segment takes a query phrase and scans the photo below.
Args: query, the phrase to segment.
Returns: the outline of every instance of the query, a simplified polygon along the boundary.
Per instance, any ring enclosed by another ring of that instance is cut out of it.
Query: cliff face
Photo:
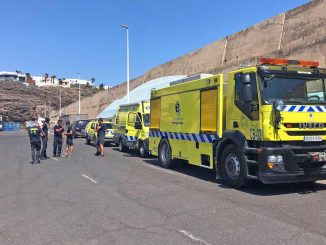
[[[6,121],[11,121],[22,122],[30,120],[33,118],[40,116],[44,117],[45,115],[49,116],[50,110],[59,110],[59,101],[60,87],[44,87],[26,86],[20,83],[9,80],[0,80],[0,113]],[[78,100],[78,87],[74,87],[70,88],[62,88],[61,92],[62,94],[62,106],[66,106]],[[93,88],[82,86],[81,89],[81,94],[82,98],[96,94],[98,90]]]
[[[320,67],[326,67],[326,0],[314,0],[304,5],[269,19],[211,44],[153,68],[142,75],[130,81],[130,90],[146,82],[156,78],[172,75],[191,75],[201,73],[226,73],[231,70],[238,68],[240,64],[256,64],[258,57],[268,57],[311,60],[320,61]],[[123,97],[126,93],[126,84],[124,83],[109,90],[85,99],[82,102],[83,113],[86,113],[93,117],[100,113],[103,109],[115,99]],[[63,109],[68,114],[76,110],[78,104],[74,103]],[[59,113],[54,110],[51,114],[55,119]]]

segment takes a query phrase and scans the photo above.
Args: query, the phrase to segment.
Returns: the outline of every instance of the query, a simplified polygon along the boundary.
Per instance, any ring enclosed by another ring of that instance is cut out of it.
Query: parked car
[[[96,126],[97,120],[93,120],[89,122],[86,127],[86,144],[88,144],[88,145],[92,143],[93,146],[96,146],[97,141],[97,137]],[[103,122],[106,126],[105,143],[108,144],[114,143],[113,142],[113,126],[111,121],[106,121],[106,120]]]
[[[75,121],[72,125],[72,129],[73,135],[75,138],[79,137],[83,137],[83,139],[86,135],[85,129],[87,125],[89,122],[89,120],[79,120]]]

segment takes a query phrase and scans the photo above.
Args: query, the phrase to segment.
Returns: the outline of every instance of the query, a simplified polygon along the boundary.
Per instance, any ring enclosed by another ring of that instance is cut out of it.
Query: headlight
[[[272,155],[270,156],[268,156],[268,162],[273,163],[277,162],[276,161],[276,156]]]
[[[283,157],[281,155],[277,155],[279,156],[276,156],[276,163],[283,163]]]
[[[272,155],[268,156],[268,158],[267,167],[272,170],[280,171],[284,171],[285,169],[283,159],[284,158],[280,155]]]

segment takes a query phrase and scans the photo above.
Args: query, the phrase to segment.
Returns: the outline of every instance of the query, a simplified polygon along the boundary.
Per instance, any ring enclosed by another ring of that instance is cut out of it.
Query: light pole
[[[121,25],[122,28],[126,29],[126,37],[127,41],[126,45],[127,53],[127,97],[128,103],[130,102],[129,93],[129,27],[126,25]]]
[[[60,90],[59,103],[59,117],[61,117],[61,88],[60,86]]]
[[[78,108],[78,113],[80,116],[81,110],[80,100],[81,98],[81,93],[80,78],[80,72],[77,72],[78,76],[79,90],[79,108],[78,106],[79,110]]]

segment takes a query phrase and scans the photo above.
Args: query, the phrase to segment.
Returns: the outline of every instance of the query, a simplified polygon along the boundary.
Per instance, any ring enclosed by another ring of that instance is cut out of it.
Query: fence
[[[19,131],[20,129],[20,123],[12,122],[4,122],[3,125],[3,131]]]

